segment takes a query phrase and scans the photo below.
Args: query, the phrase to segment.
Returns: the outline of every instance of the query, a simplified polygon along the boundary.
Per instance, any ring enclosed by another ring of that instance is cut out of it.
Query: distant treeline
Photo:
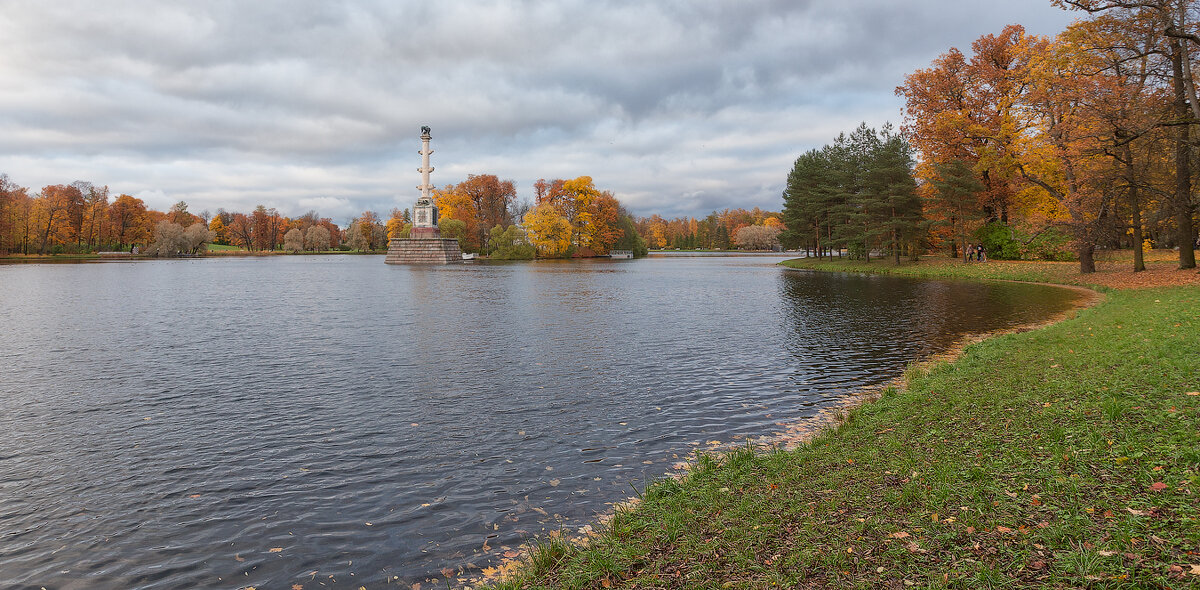
[[[197,214],[189,212],[187,202],[179,201],[166,212],[149,209],[141,199],[125,194],[111,196],[108,187],[82,181],[64,185],[49,185],[36,192],[16,184],[5,174],[0,174],[0,253],[45,254],[68,254],[127,250],[135,246],[148,247],[154,242],[159,224],[164,221],[185,229],[198,224],[212,232],[211,240],[221,244],[231,244],[250,250],[275,250],[283,247],[285,235],[293,229],[313,238],[306,249],[325,250],[336,248],[341,244],[343,233],[331,220],[312,212],[293,218],[284,217],[276,209],[259,206],[247,213],[229,212],[219,208],[214,215],[207,210]],[[193,230],[194,239],[199,239],[199,233]]]
[[[637,218],[634,222],[638,232],[651,249],[686,249],[727,250],[737,248],[761,250],[779,247],[778,237],[784,228],[780,213],[768,211],[756,207],[750,210],[740,208],[715,211],[703,218],[681,217],[666,219],[658,215]]]

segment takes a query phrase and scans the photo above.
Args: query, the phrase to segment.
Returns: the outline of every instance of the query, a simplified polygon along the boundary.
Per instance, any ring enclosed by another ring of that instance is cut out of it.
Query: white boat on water
[[[475,260],[477,256],[477,254],[473,253],[463,253],[461,254],[463,262],[464,261],[471,260]]]

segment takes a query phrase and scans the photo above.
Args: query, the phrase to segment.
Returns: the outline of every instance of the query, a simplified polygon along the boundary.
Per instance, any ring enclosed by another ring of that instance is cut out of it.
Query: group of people
[[[967,261],[986,261],[986,255],[984,247],[981,244],[979,245],[968,244],[966,247]]]

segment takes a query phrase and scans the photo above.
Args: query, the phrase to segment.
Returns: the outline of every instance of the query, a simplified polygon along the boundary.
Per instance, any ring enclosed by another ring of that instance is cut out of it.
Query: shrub
[[[977,242],[983,245],[988,258],[994,259],[1013,260],[1022,258],[1021,243],[1017,238],[1017,231],[1009,225],[999,222],[991,222],[979,228],[974,235]]]

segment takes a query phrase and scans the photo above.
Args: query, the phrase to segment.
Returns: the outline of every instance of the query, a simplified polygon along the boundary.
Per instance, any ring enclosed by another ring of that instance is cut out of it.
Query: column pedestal
[[[385,258],[385,264],[449,264],[462,262],[462,253],[457,239],[434,237],[412,237],[390,239],[388,252]]]

